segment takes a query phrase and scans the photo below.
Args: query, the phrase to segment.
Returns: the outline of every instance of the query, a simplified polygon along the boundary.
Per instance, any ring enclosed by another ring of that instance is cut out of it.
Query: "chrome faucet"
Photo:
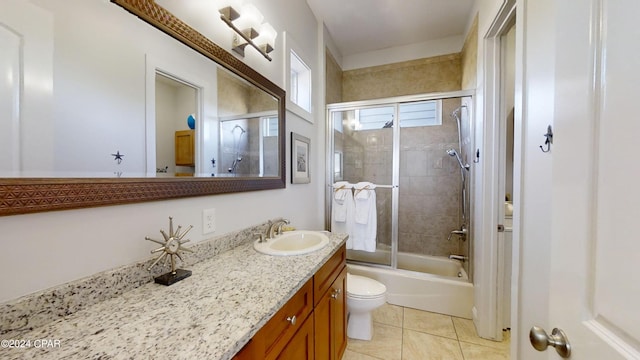
[[[449,242],[451,239],[452,235],[454,235],[454,234],[460,237],[466,237],[468,233],[468,231],[463,223],[460,230],[455,230],[451,231],[447,239]],[[462,239],[465,240],[465,238]]]
[[[267,228],[266,237],[268,239],[273,239],[275,235],[279,235],[282,234],[282,228],[284,224],[290,224],[290,220],[281,218],[274,221],[269,220],[269,224]]]
[[[461,255],[457,255],[451,254],[448,258],[452,260],[458,260],[464,262],[468,260],[469,258],[466,256]]]

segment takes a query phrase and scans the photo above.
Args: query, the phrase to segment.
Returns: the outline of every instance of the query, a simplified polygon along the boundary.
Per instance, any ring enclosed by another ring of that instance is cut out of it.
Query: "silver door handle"
[[[536,350],[541,351],[545,351],[548,346],[553,346],[562,358],[569,358],[571,354],[571,346],[565,333],[560,329],[554,328],[550,337],[543,328],[537,326],[533,326],[530,331],[529,337],[531,343]]]

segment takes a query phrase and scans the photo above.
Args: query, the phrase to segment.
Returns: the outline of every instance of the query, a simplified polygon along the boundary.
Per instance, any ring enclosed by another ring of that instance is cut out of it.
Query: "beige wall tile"
[[[326,93],[325,100],[327,104],[342,102],[342,70],[339,66],[334,58],[327,48],[325,52],[326,56],[326,80],[325,89]]]
[[[347,71],[343,72],[343,101],[354,101],[435,92],[460,90],[462,74],[461,67],[461,55],[458,53],[385,65]]]
[[[464,90],[476,88],[477,68],[477,58],[478,36],[478,16],[476,15],[465,40],[461,54],[462,60],[461,59],[462,67],[462,78],[461,85]]]

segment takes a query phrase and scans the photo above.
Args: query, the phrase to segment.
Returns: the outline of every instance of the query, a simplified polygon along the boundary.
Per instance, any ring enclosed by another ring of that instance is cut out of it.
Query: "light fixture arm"
[[[267,60],[272,61],[272,58],[268,55],[266,51],[262,49],[252,41],[251,34],[249,36],[235,26],[230,19],[221,13],[220,18],[240,36],[246,41],[246,44],[242,44],[238,46],[234,45],[233,50],[237,52],[244,57],[244,49],[246,46],[248,44],[255,48],[258,52],[264,56]]]

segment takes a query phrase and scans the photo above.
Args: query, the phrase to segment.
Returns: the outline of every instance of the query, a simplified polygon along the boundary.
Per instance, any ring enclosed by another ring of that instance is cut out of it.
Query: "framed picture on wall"
[[[293,184],[310,183],[310,139],[293,132],[291,134],[291,181]]]

